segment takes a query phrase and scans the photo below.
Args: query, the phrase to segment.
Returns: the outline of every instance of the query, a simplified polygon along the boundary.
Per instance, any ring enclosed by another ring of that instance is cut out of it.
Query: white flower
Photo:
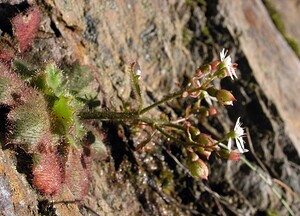
[[[210,96],[207,92],[208,91],[203,91],[205,101],[211,106],[213,105],[212,101],[219,101],[214,97]]]
[[[229,54],[227,57],[226,57],[228,50],[225,51],[224,47],[220,53],[220,57],[221,63],[222,61],[225,65],[225,69],[227,73],[231,78],[233,81],[234,77],[237,78],[238,78],[235,71],[236,69],[236,65],[238,64],[234,63],[234,65],[231,61],[231,58]]]
[[[228,51],[228,50],[225,51],[224,47],[220,53],[220,60],[223,62],[225,59],[226,55]],[[230,56],[228,56],[228,57],[230,58],[230,62],[231,60]]]
[[[243,137],[245,135],[244,128],[241,127],[242,123],[240,121],[240,116],[237,120],[233,131],[228,134],[230,134],[230,138],[228,140],[228,144],[227,146],[229,151],[231,151],[231,148],[233,139],[235,139],[236,145],[238,149],[239,152],[242,153],[249,152],[247,151],[249,150],[245,149]]]
[[[139,64],[137,61],[133,62],[131,65],[131,69],[135,77],[136,76],[137,76],[139,80],[141,77],[142,72]]]

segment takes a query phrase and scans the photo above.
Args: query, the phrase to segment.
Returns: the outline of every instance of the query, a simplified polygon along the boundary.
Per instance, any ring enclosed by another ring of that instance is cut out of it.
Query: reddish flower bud
[[[240,159],[240,153],[238,152],[231,151],[228,156],[228,160],[235,160],[235,161]]]
[[[182,95],[183,98],[185,98],[190,94],[186,91],[184,91]]]
[[[211,67],[212,70],[216,70],[218,65],[221,63],[219,62],[221,61],[218,60],[214,61],[210,63]]]
[[[216,97],[219,103],[223,105],[233,105],[233,101],[235,101],[236,100],[232,94],[230,94],[232,93],[226,90],[222,89],[220,90],[218,90],[216,94]]]
[[[217,155],[222,158],[224,159],[231,160],[235,160],[235,161],[239,160],[240,156],[240,153],[236,151],[232,151],[228,152],[230,151],[223,149],[219,149],[221,150],[217,151]]]
[[[203,74],[201,70],[201,68],[197,68],[195,72],[195,75],[193,76],[197,77],[201,77]]]
[[[217,109],[214,107],[210,107],[208,111],[209,111],[209,115],[212,116],[213,116],[217,114]]]

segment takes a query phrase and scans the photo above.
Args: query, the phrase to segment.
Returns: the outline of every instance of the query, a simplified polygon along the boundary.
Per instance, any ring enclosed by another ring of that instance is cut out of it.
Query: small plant
[[[20,147],[28,153],[33,155],[33,167],[32,171],[33,177],[32,183],[39,190],[47,194],[55,194],[59,192],[63,183],[70,183],[70,178],[74,177],[82,187],[87,188],[86,184],[88,177],[88,166],[83,162],[82,157],[89,157],[83,153],[84,136],[86,132],[83,126],[80,122],[77,111],[82,109],[83,104],[74,97],[64,86],[67,82],[61,71],[57,68],[55,64],[50,63],[38,71],[35,71],[33,76],[21,78],[18,74],[18,70],[10,70],[6,69],[4,73],[0,75],[0,82],[6,83],[6,85],[2,85],[0,90],[2,98],[1,104],[9,107],[9,111],[7,115],[6,122],[7,131],[5,136],[6,144],[12,144]],[[80,192],[78,196],[83,197],[83,192]],[[25,86],[25,79],[27,84]]]
[[[204,65],[197,68],[189,83],[178,91],[166,96],[161,100],[154,103],[148,106],[144,107],[139,84],[139,79],[142,74],[137,62],[133,63],[126,69],[131,73],[137,99],[139,105],[137,110],[131,110],[127,108],[125,112],[107,111],[81,111],[79,115],[81,119],[97,119],[115,121],[121,122],[128,125],[132,129],[132,133],[140,134],[145,130],[148,136],[142,141],[136,145],[136,150],[141,150],[155,137],[163,136],[168,140],[181,145],[187,156],[185,164],[191,175],[195,178],[208,180],[209,171],[207,161],[213,151],[219,158],[229,160],[240,160],[259,176],[261,180],[265,182],[279,199],[290,215],[295,215],[293,211],[281,194],[271,181],[266,178],[264,174],[257,170],[258,168],[241,155],[249,151],[245,147],[244,135],[246,135],[239,116],[233,129],[218,140],[213,139],[211,135],[201,132],[198,128],[195,119],[197,120],[215,116],[218,110],[213,106],[216,102],[224,106],[232,106],[236,99],[231,92],[225,89],[217,89],[213,84],[214,79],[222,79],[229,77],[233,80],[237,78],[236,69],[237,64],[231,62],[231,56],[227,56],[227,52],[223,49],[220,53],[220,59]],[[186,108],[184,117],[180,117],[177,119],[170,119],[163,114],[156,118],[151,115],[149,111],[162,105],[173,99],[186,100],[191,103]],[[236,148],[232,149],[235,142]]]
[[[185,150],[187,154],[187,166],[193,176],[198,178],[207,179],[208,175],[207,161],[213,151],[221,158],[232,160],[238,160],[240,155],[248,151],[245,147],[243,137],[245,134],[240,122],[240,118],[238,119],[234,129],[225,135],[222,139],[218,140],[213,139],[211,135],[201,132],[194,123],[194,119],[202,119],[216,114],[217,110],[213,105],[213,101],[225,106],[232,106],[235,99],[230,91],[223,89],[217,89],[213,84],[214,79],[222,79],[228,77],[232,79],[237,78],[236,71],[236,64],[231,62],[231,57],[227,56],[227,52],[223,49],[220,55],[220,59],[201,66],[196,70],[194,75],[186,87],[182,87],[179,91],[166,96],[160,101],[148,106],[144,107],[139,85],[139,80],[141,73],[137,63],[132,63],[128,70],[132,75],[133,82],[138,100],[139,105],[137,110],[129,110],[122,112],[109,112],[93,111],[86,112],[84,111],[79,114],[82,119],[96,119],[119,120],[129,123],[129,125],[134,126],[135,130],[145,130],[149,131],[148,136],[145,140],[136,145],[137,150],[141,149],[153,138],[154,134],[159,134],[181,145]],[[185,116],[177,119],[169,119],[165,116],[156,119],[147,115],[149,111],[167,102],[177,98],[191,102],[185,111]],[[232,151],[232,145],[235,140],[237,149]],[[223,142],[228,142],[227,146]]]
[[[0,107],[5,107],[6,113],[0,121],[5,121],[5,128],[1,130],[1,136],[5,145],[22,148],[28,154],[32,156],[33,165],[31,171],[32,177],[31,182],[38,190],[46,194],[51,195],[58,194],[63,185],[67,185],[74,194],[75,199],[82,199],[88,190],[88,185],[90,161],[89,156],[84,153],[86,132],[78,116],[78,111],[83,109],[84,104],[76,97],[77,92],[72,90],[71,86],[73,86],[72,79],[68,79],[58,67],[53,63],[48,63],[39,68],[35,67],[31,67],[30,63],[20,60],[18,56],[25,56],[30,47],[39,26],[40,18],[40,12],[35,6],[26,10],[25,14],[20,14],[12,19],[14,38],[5,38],[12,43],[9,45],[1,41],[0,45],[6,49],[0,49]],[[75,63],[73,69],[80,70],[81,66]]]

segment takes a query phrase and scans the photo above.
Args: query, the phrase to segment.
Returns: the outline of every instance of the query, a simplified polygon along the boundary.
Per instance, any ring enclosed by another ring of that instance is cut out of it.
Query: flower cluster
[[[214,101],[226,106],[233,106],[233,102],[236,100],[230,91],[223,89],[218,89],[211,84],[215,78],[221,78],[229,77],[233,80],[237,77],[236,70],[237,64],[232,62],[230,55],[227,55],[228,50],[223,49],[220,53],[220,60],[213,61],[212,63],[199,67],[196,71],[194,77],[192,77],[189,88],[184,91],[183,95],[185,97],[189,96],[194,98],[198,98],[197,105],[198,111],[201,109],[203,113],[207,116],[211,116],[211,110],[214,110],[213,115],[217,114],[216,110],[213,105]],[[189,129],[188,135],[188,139],[186,142],[188,147],[189,157],[188,167],[192,175],[199,178],[207,179],[208,171],[205,162],[198,157],[201,155],[208,159],[212,151],[215,151],[219,157],[230,160],[238,160],[241,154],[248,152],[244,145],[245,141],[243,140],[245,133],[244,128],[241,127],[240,116],[236,122],[234,129],[225,135],[223,139],[217,140],[212,139],[209,135],[202,133],[198,130],[196,134],[192,134]],[[203,98],[210,108],[206,108],[200,105]],[[232,150],[233,142],[236,143],[237,150]],[[189,116],[197,113],[189,110]],[[228,142],[227,146],[221,143],[225,141]]]
[[[225,89],[218,89],[213,84],[214,80],[229,77],[233,79],[237,78],[236,69],[237,64],[232,62],[230,55],[223,49],[220,53],[220,59],[204,65],[197,68],[189,83],[179,91],[172,94],[168,95],[161,100],[147,107],[143,108],[142,98],[138,81],[140,77],[140,69],[137,62],[133,63],[130,68],[136,93],[139,97],[139,109],[128,113],[116,113],[112,115],[115,119],[131,119],[137,122],[142,122],[140,129],[140,134],[146,131],[144,139],[139,142],[136,146],[137,150],[142,149],[152,138],[157,131],[166,138],[182,145],[186,153],[187,157],[186,165],[193,176],[197,178],[207,179],[208,175],[207,161],[213,151],[221,158],[229,160],[238,160],[242,154],[248,151],[245,147],[243,137],[245,133],[243,127],[242,129],[239,117],[234,128],[220,140],[215,140],[211,135],[204,133],[198,129],[197,121],[211,116],[212,117],[218,114],[216,104],[217,103],[223,106],[232,106],[236,99],[231,92]],[[185,111],[184,117],[177,119],[169,119],[166,117],[158,119],[148,118],[145,114],[150,110],[170,100],[180,97],[184,99],[189,97],[193,100],[188,100],[189,104]],[[109,116],[104,113],[97,113],[97,117],[108,118]],[[238,150],[232,150],[234,140]],[[229,142],[227,146],[221,143],[225,141]],[[138,130],[136,126],[134,131]]]
[[[199,178],[207,179],[208,175],[208,168],[206,164],[212,152],[221,158],[229,160],[238,160],[242,154],[248,151],[245,147],[243,138],[245,134],[244,130],[241,126],[240,118],[238,118],[233,130],[228,133],[220,140],[215,140],[211,135],[204,133],[198,129],[197,122],[193,119],[202,119],[211,116],[217,115],[216,102],[223,106],[232,106],[236,99],[231,92],[225,89],[218,89],[213,84],[214,80],[229,77],[233,79],[237,78],[236,69],[237,64],[232,62],[230,55],[223,49],[220,53],[220,59],[201,66],[196,70],[188,85],[178,92],[165,97],[162,101],[159,101],[145,108],[142,108],[142,102],[140,105],[141,110],[136,111],[139,115],[139,120],[144,122],[142,131],[149,126],[150,128],[148,134],[153,134],[158,131],[169,139],[181,144],[186,151],[187,156],[187,160],[186,164],[192,176]],[[174,119],[161,119],[157,122],[155,119],[143,118],[144,114],[151,109],[170,100],[181,96],[183,98],[192,97],[191,104],[186,108],[184,118]],[[143,148],[152,137],[150,136],[137,145],[137,149]],[[132,66],[132,72],[133,80],[138,76],[136,62]],[[135,83],[138,94],[140,95],[140,89],[138,85],[138,79]],[[233,142],[235,142],[237,149],[232,151]],[[221,143],[225,141],[229,142],[227,146]]]

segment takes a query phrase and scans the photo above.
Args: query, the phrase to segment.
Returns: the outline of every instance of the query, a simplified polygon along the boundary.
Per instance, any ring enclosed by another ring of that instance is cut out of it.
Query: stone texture
[[[284,24],[284,28],[287,34],[294,39],[300,44],[300,30],[299,25],[300,15],[299,10],[300,12],[300,2],[297,0],[282,1],[280,0],[273,0],[269,2],[271,2],[280,16],[281,20]]]
[[[242,35],[238,38],[241,48],[249,62],[250,66],[257,81],[266,95],[275,105],[281,117],[285,124],[285,130],[293,142],[300,156],[300,113],[295,110],[300,110],[300,100],[298,100],[300,89],[300,61],[279,32],[277,30],[271,20],[264,6],[260,0],[250,1],[240,1],[220,1],[221,12],[225,19],[225,25],[233,36]]]
[[[31,187],[28,182],[24,174],[20,174],[16,169],[14,155],[8,149],[4,152],[0,149],[0,198],[1,196],[0,203],[0,214],[5,216],[18,215],[22,216],[31,215],[38,215],[37,204],[37,196],[35,192]]]

